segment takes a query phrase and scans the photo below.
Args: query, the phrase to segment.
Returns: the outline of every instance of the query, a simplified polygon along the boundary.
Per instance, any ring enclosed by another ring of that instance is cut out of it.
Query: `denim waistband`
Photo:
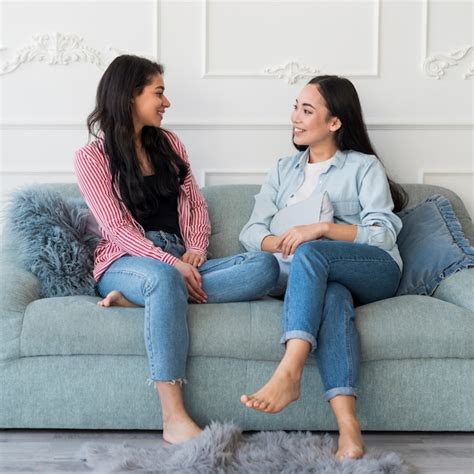
[[[165,232],[166,231],[147,231],[145,234],[146,237],[156,243],[155,241],[157,240],[161,240],[168,243],[173,244],[185,245],[183,241],[178,235]]]

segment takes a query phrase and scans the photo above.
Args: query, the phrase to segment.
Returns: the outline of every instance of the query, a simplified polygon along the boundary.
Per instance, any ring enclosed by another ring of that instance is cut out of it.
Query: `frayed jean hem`
[[[330,399],[335,397],[336,396],[341,395],[345,395],[354,396],[357,400],[358,396],[357,393],[357,389],[353,387],[336,387],[325,392],[324,396],[326,401],[329,402]]]
[[[311,347],[310,352],[314,352],[317,346],[316,340],[313,335],[305,331],[297,330],[291,330],[293,331],[288,331],[283,334],[280,340],[280,344],[286,344],[287,341],[291,339],[298,339],[303,340],[310,343]]]
[[[188,383],[187,379],[183,378],[174,379],[170,380],[154,380],[150,378],[149,377],[146,381],[146,385],[151,385],[157,382],[170,384],[171,385],[179,384],[182,388],[183,385]]]

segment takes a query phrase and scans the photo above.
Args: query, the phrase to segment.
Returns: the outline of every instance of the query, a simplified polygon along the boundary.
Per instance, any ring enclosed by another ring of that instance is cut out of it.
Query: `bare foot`
[[[113,290],[103,299],[98,302],[97,301],[97,305],[104,307],[116,306],[133,307],[139,307],[132,303],[123,296],[119,291]]]
[[[191,418],[188,417],[179,419],[169,420],[167,422],[163,422],[163,440],[171,444],[177,444],[185,442],[200,435],[203,430],[197,426],[195,422]]]
[[[365,449],[359,424],[357,420],[354,420],[341,427],[338,444],[338,449],[335,455],[340,460],[348,458],[351,459],[360,459],[364,454]]]
[[[251,395],[242,395],[240,400],[246,407],[251,408],[268,413],[277,413],[281,411],[288,405],[294,401],[298,400],[300,395],[300,383],[301,377],[285,370],[277,369],[268,382],[258,391]]]

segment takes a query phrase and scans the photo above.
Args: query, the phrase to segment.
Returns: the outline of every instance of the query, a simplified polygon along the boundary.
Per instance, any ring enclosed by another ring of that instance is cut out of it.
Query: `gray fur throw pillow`
[[[51,297],[75,295],[96,295],[96,285],[92,275],[94,249],[100,239],[98,235],[91,232],[88,225],[89,211],[83,199],[79,198],[64,199],[59,193],[39,186],[22,189],[13,194],[9,203],[7,224],[19,247],[19,261],[40,280],[42,297]]]

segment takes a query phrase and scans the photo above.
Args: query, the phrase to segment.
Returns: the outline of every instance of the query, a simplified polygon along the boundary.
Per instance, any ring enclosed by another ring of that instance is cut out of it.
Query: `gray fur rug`
[[[152,449],[139,448],[126,444],[95,444],[88,443],[82,446],[79,455],[94,472],[105,473],[109,472],[174,473],[223,473],[267,473],[378,474],[407,474],[415,471],[395,453],[381,453],[369,452],[362,459],[338,461],[334,456],[336,445],[328,434],[321,436],[301,432],[267,431],[244,436],[241,429],[230,423],[225,424],[212,422],[200,436],[180,445],[159,445]]]

